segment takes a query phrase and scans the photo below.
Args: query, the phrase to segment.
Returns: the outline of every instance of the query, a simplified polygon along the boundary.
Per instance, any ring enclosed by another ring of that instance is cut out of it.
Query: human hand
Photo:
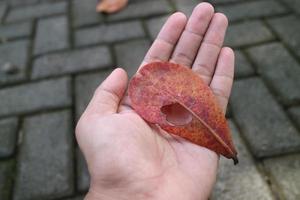
[[[86,159],[91,177],[91,184],[86,199],[177,199],[196,200],[208,198],[215,182],[218,164],[218,155],[212,151],[189,142],[179,137],[159,131],[148,124],[137,114],[131,109],[128,97],[124,95],[128,82],[126,72],[121,69],[116,69],[96,90],[92,99],[79,121],[76,128],[76,136],[80,147]],[[169,61],[191,67],[210,87],[216,96],[225,114],[232,85],[234,66],[234,53],[230,48],[222,47],[225,33],[227,28],[227,19],[223,14],[215,13],[212,6],[207,3],[202,3],[196,6],[189,20],[181,13],[176,13],[169,17],[148,52],[141,66],[154,61]]]

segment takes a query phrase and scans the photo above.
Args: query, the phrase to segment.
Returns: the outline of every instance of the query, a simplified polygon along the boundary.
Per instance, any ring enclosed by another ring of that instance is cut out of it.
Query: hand
[[[149,125],[137,114],[132,109],[125,93],[127,86],[128,79],[125,71],[121,69],[116,69],[111,74],[97,89],[90,103],[77,124],[76,135],[79,145],[86,159],[91,177],[91,184],[86,199],[139,199],[174,200],[179,199],[191,200],[208,199],[215,182],[218,164],[218,155],[212,151],[189,142],[181,138],[164,133],[160,133]],[[225,33],[228,25],[227,19],[223,14],[215,13],[213,7],[207,3],[201,3],[196,7],[188,21],[184,14],[177,12],[169,17],[148,52],[141,66],[152,61],[169,61],[189,66],[209,85],[216,96],[225,113],[233,81],[234,61],[234,53],[230,48],[222,47]]]

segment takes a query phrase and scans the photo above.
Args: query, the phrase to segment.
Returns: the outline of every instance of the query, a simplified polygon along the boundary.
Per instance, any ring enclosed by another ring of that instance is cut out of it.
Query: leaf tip
[[[237,156],[235,156],[232,158],[234,162],[234,165],[237,165],[239,161],[238,160]]]

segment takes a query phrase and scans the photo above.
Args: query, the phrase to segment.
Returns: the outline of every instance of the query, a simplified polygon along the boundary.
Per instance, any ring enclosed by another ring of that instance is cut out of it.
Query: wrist
[[[197,186],[191,181],[181,177],[176,177],[179,175],[175,173],[169,177],[165,179],[156,180],[152,180],[149,182],[143,183],[143,182],[127,184],[127,187],[122,188],[116,187],[109,188],[93,184],[92,184],[84,200],[132,200],[136,199],[151,200],[166,200],[170,199],[175,200],[183,200],[181,199],[190,200],[204,200],[208,199],[209,195],[211,189],[202,189],[206,187],[203,185]],[[176,180],[176,178],[182,180],[179,184]]]
[[[84,199],[85,200],[115,200],[119,198],[115,198],[111,196],[109,196],[103,193],[100,193],[90,190],[89,191],[86,195]]]
[[[94,187],[90,187],[90,188],[84,199],[85,200],[132,200],[136,199],[151,200],[150,195],[149,196],[142,192],[129,187],[130,188],[107,188],[92,186]]]

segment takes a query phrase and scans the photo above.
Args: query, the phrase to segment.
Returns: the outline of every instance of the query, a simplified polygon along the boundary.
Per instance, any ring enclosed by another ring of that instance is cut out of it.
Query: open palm
[[[131,109],[128,97],[124,95],[128,82],[126,73],[121,69],[116,69],[97,89],[92,100],[79,121],[76,130],[76,137],[87,161],[91,179],[91,187],[86,199],[208,199],[215,181],[218,163],[218,155],[208,149],[198,146],[178,137],[166,133],[148,124],[137,114]],[[228,23],[226,18],[223,14],[215,13],[212,6],[207,3],[201,3],[196,7],[188,21],[182,13],[176,13],[169,17],[148,52],[141,66],[154,61],[168,61],[190,66],[209,85],[216,96],[225,113],[233,80],[234,62],[234,55],[231,49],[223,46],[223,42]]]

